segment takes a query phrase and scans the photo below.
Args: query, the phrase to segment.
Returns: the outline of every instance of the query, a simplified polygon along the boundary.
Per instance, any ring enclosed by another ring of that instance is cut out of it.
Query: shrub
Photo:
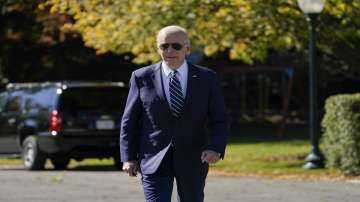
[[[338,168],[346,175],[360,175],[360,94],[345,94],[341,95],[330,96],[326,101],[325,108],[326,112],[322,122],[322,126],[324,130],[323,139],[324,151],[327,161],[326,163],[327,167]]]

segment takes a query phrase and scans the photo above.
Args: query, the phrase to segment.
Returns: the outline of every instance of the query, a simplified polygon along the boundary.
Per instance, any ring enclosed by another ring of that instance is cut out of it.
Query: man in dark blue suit
[[[229,133],[229,123],[223,97],[221,93],[218,79],[214,71],[192,64],[185,60],[185,56],[190,52],[190,43],[186,31],[178,26],[169,26],[160,30],[157,37],[158,52],[162,58],[161,62],[133,71],[130,81],[130,88],[125,109],[122,119],[120,137],[120,147],[121,159],[124,163],[122,169],[131,176],[135,176],[140,170],[146,201],[150,202],[170,202],[174,179],[176,179],[178,195],[178,201],[185,202],[204,202],[204,189],[209,163],[215,163],[224,157],[227,137]]]

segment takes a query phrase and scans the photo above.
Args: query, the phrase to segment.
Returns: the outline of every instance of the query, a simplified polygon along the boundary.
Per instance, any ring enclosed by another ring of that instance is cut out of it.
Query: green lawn
[[[257,176],[308,178],[320,177],[329,178],[334,178],[343,176],[338,170],[329,169],[305,170],[302,168],[305,156],[310,152],[310,145],[309,140],[301,139],[294,139],[278,140],[275,138],[249,138],[231,137],[229,142],[224,160],[215,165],[211,166],[211,172],[220,173],[227,175],[237,175],[242,176],[246,175]],[[93,159],[89,159],[81,162],[72,161],[69,167],[74,169],[89,168],[92,166],[95,168],[107,168],[112,166],[112,159],[106,159],[101,160]],[[21,160],[17,158],[0,158],[0,165],[21,165]],[[47,167],[52,165],[48,162],[47,162]]]
[[[300,140],[296,139],[288,140],[263,140],[255,138],[251,139],[247,138],[231,138],[229,142],[224,160],[217,164],[212,166],[210,170],[217,172],[232,175],[245,175],[278,176],[284,176],[312,177],[341,176],[340,172],[336,170],[328,169],[304,170],[302,167],[304,163],[304,159],[310,150],[310,145],[309,140]]]
[[[0,166],[8,166],[17,165],[21,165],[21,162],[19,158],[9,158],[1,157],[0,160]]]

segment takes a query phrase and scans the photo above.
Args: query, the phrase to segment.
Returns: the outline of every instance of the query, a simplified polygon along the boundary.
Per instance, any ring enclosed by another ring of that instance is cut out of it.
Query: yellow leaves
[[[90,13],[84,16],[85,18],[86,16],[86,21],[90,22],[94,22],[90,24],[92,24],[97,22],[100,18],[97,13]]]
[[[61,13],[61,10],[59,5],[55,6],[52,6],[50,10],[50,14],[51,12],[53,14],[58,12]]]
[[[133,62],[137,64],[144,64],[152,62],[157,61],[160,59],[159,55],[157,53],[151,52],[153,53],[142,53],[136,56],[138,57],[134,58]]]
[[[276,32],[274,28],[268,24],[266,25],[265,26],[263,34],[268,37],[269,37],[275,34],[275,32]]]
[[[153,50],[151,51],[156,52],[156,39],[157,38],[150,36],[146,38],[145,41],[145,46],[147,50]]]
[[[244,8],[248,6],[249,6],[249,1],[247,0],[230,0],[230,4],[236,7],[240,8]]]
[[[226,40],[226,38],[222,40],[221,41],[220,43],[222,47],[226,47],[227,48],[232,46],[232,40],[228,39],[230,40]]]
[[[109,51],[116,53],[133,53],[135,56],[134,63],[145,63],[159,59],[155,48],[156,44],[155,39],[157,31],[163,26],[177,24],[186,27],[192,40],[191,44],[193,49],[203,51],[207,55],[213,55],[225,50],[229,50],[229,55],[231,59],[241,60],[247,63],[252,63],[256,60],[265,59],[268,48],[289,49],[302,43],[299,39],[304,33],[299,33],[299,29],[306,29],[304,22],[299,24],[297,20],[302,13],[297,8],[296,0],[280,0],[264,1],[256,0],[252,1],[246,0],[188,0],[184,1],[176,0],[167,0],[161,1],[153,0],[48,0],[52,6],[52,12],[65,12],[73,16],[75,24],[66,24],[62,29],[76,30],[82,35],[86,45],[95,48],[99,54]],[[324,13],[333,16],[343,16],[345,11],[349,15],[342,22],[347,25],[354,22],[355,11],[351,9],[359,8],[359,4],[350,6],[345,0],[329,0]]]
[[[278,36],[277,36],[275,40],[273,40],[272,46],[276,49],[280,50],[286,48],[290,48],[296,46],[296,42],[293,36],[282,34],[284,35]]]
[[[73,26],[74,25],[70,23],[66,23],[61,27],[61,31],[66,32],[75,31]]]
[[[252,1],[246,0],[231,0],[230,2],[232,13],[237,13],[237,15],[242,16],[248,15],[252,10]]]
[[[41,10],[45,9],[46,7],[51,6],[50,11],[50,13],[66,13],[69,7],[72,5],[69,3],[73,1],[69,0],[49,0],[47,1],[39,4],[38,7]]]
[[[241,41],[238,41],[238,42],[234,44],[230,51],[230,59],[235,60],[240,60],[240,59],[249,64],[252,64],[253,62],[250,57],[247,51],[248,46],[245,42]]]
[[[339,3],[337,6],[337,10],[340,12],[345,12],[346,11],[346,7],[347,7],[345,3]]]
[[[241,41],[240,41],[236,43],[235,43],[233,47],[233,50],[239,53],[242,52],[244,52],[247,47],[246,43],[245,43]]]
[[[288,47],[290,47],[293,43],[293,38],[289,36],[284,36],[283,38],[282,36],[284,43],[284,45]]]
[[[285,14],[293,11],[293,8],[286,6],[281,6],[277,8],[277,11],[282,14]]]
[[[351,7],[343,1],[338,1],[335,3],[336,2],[325,4],[325,6],[324,10],[329,12],[332,16],[339,18],[341,18],[346,15],[347,15],[352,12],[353,12],[352,7]],[[354,1],[352,2],[357,2],[355,1]],[[358,8],[359,10],[359,7]]]
[[[217,51],[218,53],[218,46],[213,44],[211,45],[209,45],[205,46],[204,51],[204,53],[208,56],[215,54]]]
[[[49,6],[52,5],[48,2],[44,2],[46,3],[42,3],[38,5],[38,9],[43,10],[47,7],[45,6]]]
[[[134,55],[138,55],[141,54],[141,53],[144,48],[143,44],[137,44],[133,46],[131,50],[131,51]]]
[[[226,49],[231,49],[230,56],[233,59],[240,59],[250,63],[252,62],[250,53],[246,51],[248,46],[244,41],[249,35],[260,35],[265,31],[265,36],[274,34],[273,27],[269,27],[263,31],[252,30],[254,17],[252,2],[243,0],[215,1],[208,2],[191,0],[179,2],[167,0],[161,2],[154,0],[143,1],[139,0],[127,1],[128,0],[116,1],[106,1],[97,0],[79,1],[67,0],[68,11],[73,13],[74,19],[76,20],[74,25],[67,25],[62,29],[75,29],[82,34],[85,44],[96,49],[98,53],[103,53],[107,51],[111,51],[116,53],[131,52],[136,56],[134,62],[148,62],[158,59],[155,47],[155,39],[157,31],[164,25],[179,24],[189,29],[189,35],[197,39],[194,49],[202,49],[206,55],[213,55]],[[61,4],[62,0],[48,0],[54,3],[54,10],[59,10],[57,6]]]
[[[216,17],[223,17],[221,18],[226,17],[229,15],[229,14],[231,10],[229,9],[231,8],[220,8],[215,14]]]

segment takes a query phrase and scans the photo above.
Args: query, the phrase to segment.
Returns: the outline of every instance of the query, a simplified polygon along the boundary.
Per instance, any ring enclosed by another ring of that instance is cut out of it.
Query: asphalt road
[[[121,172],[110,169],[96,168],[98,169],[85,169],[61,171],[49,171],[32,172],[26,171],[21,168],[2,167],[0,170],[0,202],[88,202],[144,202],[142,188],[140,182],[140,177],[129,177]],[[210,174],[208,178],[205,193],[205,201],[208,202],[356,202],[360,201],[360,185],[359,181],[338,182],[322,181],[301,181],[261,179],[250,177],[227,177]],[[173,201],[176,201],[176,192],[174,192]]]

